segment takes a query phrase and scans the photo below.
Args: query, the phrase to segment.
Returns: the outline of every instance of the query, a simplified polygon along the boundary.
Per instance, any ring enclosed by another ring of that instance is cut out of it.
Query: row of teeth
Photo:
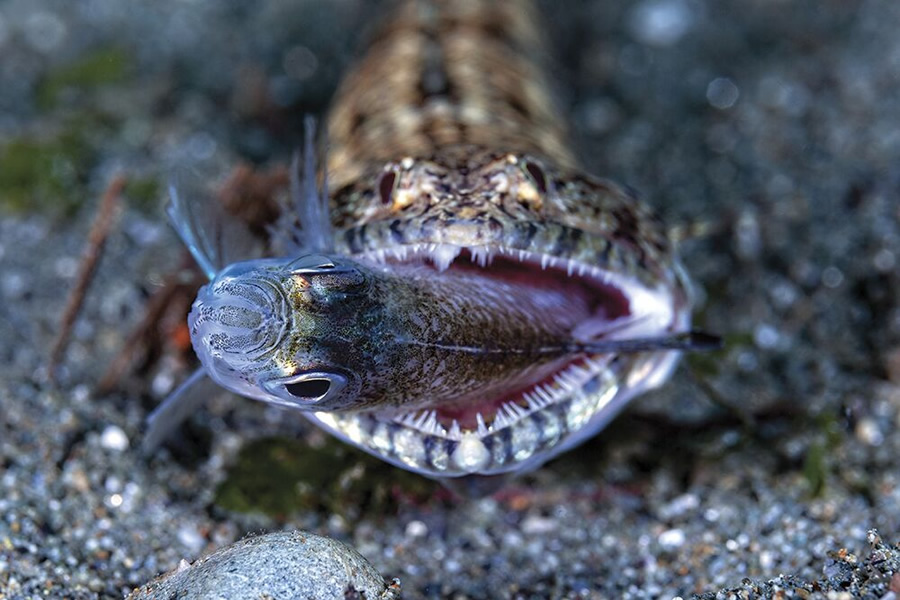
[[[324,425],[369,451],[426,475],[455,476],[477,473],[490,474],[513,470],[540,451],[554,447],[560,440],[583,427],[618,392],[618,378],[601,364],[593,362],[589,368],[573,366],[556,376],[555,385],[540,386],[526,395],[528,408],[505,403],[489,426],[479,414],[475,430],[463,430],[456,421],[449,429],[440,425],[434,412],[428,411],[386,421],[367,413],[314,413],[315,418]]]
[[[540,253],[500,246],[459,246],[454,244],[437,243],[415,244],[368,251],[362,254],[363,257],[383,264],[390,259],[403,262],[419,259],[429,259],[441,273],[446,270],[464,249],[469,252],[471,262],[476,263],[483,268],[489,265],[497,255],[507,256],[516,259],[520,262],[528,262],[540,265],[542,269],[553,268],[563,268],[570,276],[577,274],[582,277],[589,275],[600,280],[605,280],[608,274],[600,268],[582,262]]]
[[[474,431],[481,438],[513,425],[526,417],[560,401],[580,391],[582,387],[594,374],[598,373],[605,367],[608,356],[585,357],[585,366],[572,365],[554,376],[553,383],[538,384],[535,388],[523,395],[526,407],[510,400],[503,404],[497,411],[491,424],[487,425],[481,413],[476,414],[477,427]],[[439,423],[436,411],[427,410],[416,413],[410,413],[396,419],[397,423],[426,435],[435,436],[458,441],[465,435],[469,435],[473,431],[463,430],[455,419],[449,429]]]

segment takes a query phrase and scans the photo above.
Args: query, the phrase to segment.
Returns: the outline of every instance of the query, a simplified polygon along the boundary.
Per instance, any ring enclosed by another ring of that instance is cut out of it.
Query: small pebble
[[[100,443],[104,449],[116,451],[120,452],[126,450],[129,446],[129,439],[123,430],[119,427],[115,425],[108,425],[101,434]]]
[[[673,550],[679,548],[685,543],[686,539],[684,531],[680,529],[672,529],[665,531],[659,535],[658,540],[660,546],[667,550]]]
[[[238,600],[252,598],[327,600],[342,600],[353,598],[389,600],[399,598],[400,585],[397,579],[388,584],[361,554],[341,542],[301,531],[271,533],[238,541],[188,565],[183,560],[175,570],[152,581],[131,594],[128,600],[150,600],[158,598],[215,598],[219,600]]]

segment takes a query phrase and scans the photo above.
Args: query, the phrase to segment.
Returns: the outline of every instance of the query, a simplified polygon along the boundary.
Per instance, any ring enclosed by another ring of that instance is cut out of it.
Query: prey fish
[[[570,151],[546,73],[546,55],[534,7],[520,0],[409,0],[400,2],[338,92],[329,119],[327,161],[321,174],[315,166],[312,127],[308,125],[302,176],[292,181],[292,201],[270,231],[281,252],[253,259],[247,232],[230,233],[212,213],[172,194],[172,222],[211,280],[199,293],[189,317],[192,342],[203,367],[153,414],[148,441],[154,444],[190,411],[189,390],[205,378],[241,395],[296,410],[340,438],[388,462],[437,479],[513,474],[531,470],[600,431],[632,397],[667,381],[681,351],[714,348],[717,339],[690,330],[690,287],[662,221],[627,188],[582,172]]]

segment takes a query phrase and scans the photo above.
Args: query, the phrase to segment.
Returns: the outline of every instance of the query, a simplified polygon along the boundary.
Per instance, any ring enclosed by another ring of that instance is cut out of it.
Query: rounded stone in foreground
[[[362,555],[348,546],[335,540],[301,531],[271,533],[238,541],[190,564],[185,562],[173,571],[159,577],[130,594],[127,600],[146,600],[164,598],[181,598],[195,600],[225,600],[255,598],[275,600],[307,599],[316,600],[344,600],[348,598],[390,600],[400,598],[400,585],[397,579],[388,584]]]

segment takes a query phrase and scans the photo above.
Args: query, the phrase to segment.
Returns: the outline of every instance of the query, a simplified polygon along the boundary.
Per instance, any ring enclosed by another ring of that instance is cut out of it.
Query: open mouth
[[[494,474],[533,468],[600,429],[631,396],[663,381],[674,364],[674,353],[595,353],[580,348],[579,344],[599,340],[617,340],[664,335],[686,325],[686,316],[679,314],[673,291],[663,285],[654,289],[632,278],[579,261],[499,246],[460,246],[449,244],[415,244],[368,252],[355,257],[381,264],[421,264],[449,274],[512,286],[529,294],[529,319],[547,321],[547,328],[564,333],[565,341],[551,360],[538,361],[536,367],[522,370],[514,377],[486,383],[478,391],[429,405],[426,399],[414,409],[401,412],[315,412],[309,416],[340,436],[378,456],[427,475],[447,477],[475,474]]]

